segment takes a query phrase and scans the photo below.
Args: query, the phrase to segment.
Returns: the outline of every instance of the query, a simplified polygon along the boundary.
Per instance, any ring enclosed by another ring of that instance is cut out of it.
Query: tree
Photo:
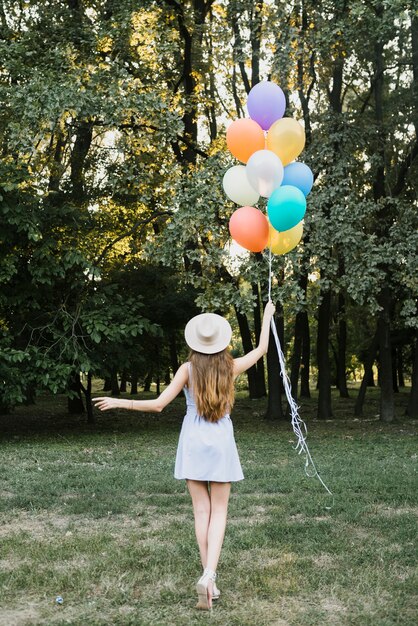
[[[129,363],[138,372],[142,367],[120,295],[127,294],[140,321],[142,359],[159,354],[158,381],[177,363],[177,326],[165,327],[163,311],[147,309],[147,284],[139,279],[147,270],[163,292],[167,283],[158,277],[163,263],[180,286],[175,298],[182,298],[184,285],[192,286],[196,307],[236,316],[245,351],[257,342],[262,304],[268,294],[269,255],[231,256],[228,220],[235,207],[222,193],[222,175],[232,162],[225,149],[225,127],[230,120],[245,115],[245,99],[251,87],[264,78],[280,83],[287,96],[287,115],[303,121],[307,142],[301,157],[315,173],[315,186],[309,197],[302,244],[288,255],[272,259],[273,292],[285,351],[292,354],[291,378],[295,392],[301,376],[301,395],[309,394],[310,353],[319,372],[319,417],[331,416],[330,391],[334,369],[341,395],[346,395],[346,362],[369,343],[379,325],[379,340],[375,351],[380,365],[382,419],[393,419],[391,347],[401,345],[408,356],[417,324],[416,306],[417,224],[416,210],[418,37],[416,16],[407,2],[271,2],[240,0],[161,0],[105,2],[70,0],[56,4],[32,0],[23,4],[3,1],[0,12],[0,103],[0,156],[2,265],[0,299],[2,375],[7,390],[3,400],[9,406],[36,395],[36,388],[61,389],[79,377],[80,365],[108,374],[103,364],[112,364],[113,377]],[[260,364],[248,373],[251,397],[265,394],[264,369]],[[284,417],[278,393],[268,410],[270,417]],[[270,388],[279,389],[273,358],[269,357]],[[88,325],[87,314],[98,324],[113,324],[114,334]],[[171,352],[160,349],[156,326],[171,345]],[[104,302],[112,308],[110,318],[100,310]],[[353,329],[360,307],[362,328]],[[28,370],[37,361],[39,376]],[[10,383],[19,374],[19,385]]]
[[[100,282],[114,259],[130,254],[145,240],[149,224],[156,224],[168,214],[158,209],[158,185],[165,174],[155,166],[154,146],[150,147],[146,136],[154,127],[157,140],[161,142],[161,163],[168,162],[165,147],[178,132],[174,123],[166,133],[159,131],[171,118],[160,111],[161,95],[144,87],[138,93],[139,74],[132,80],[123,62],[119,65],[117,47],[123,57],[135,46],[129,37],[131,13],[126,2],[113,14],[110,22],[108,12],[97,9],[94,4],[62,3],[58,8],[32,1],[31,6],[3,5],[1,50],[2,54],[1,94],[5,113],[1,123],[2,239],[6,244],[1,251],[3,261],[1,312],[6,363],[19,363],[20,380],[16,387],[14,367],[5,368],[2,404],[9,408],[43,389],[62,392],[80,371],[98,373],[103,352],[122,351],[124,341],[146,329],[154,332],[155,326],[140,315],[140,298],[121,301],[119,295]],[[145,66],[142,76],[145,86],[149,81],[150,67]],[[127,145],[125,139],[134,129],[137,134]],[[102,354],[94,348],[101,342]]]

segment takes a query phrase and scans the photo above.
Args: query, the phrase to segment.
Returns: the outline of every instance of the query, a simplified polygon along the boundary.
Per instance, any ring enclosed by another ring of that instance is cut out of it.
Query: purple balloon
[[[281,88],[275,83],[268,81],[263,81],[254,86],[249,93],[247,101],[247,106],[250,117],[260,125],[263,130],[268,130],[274,122],[283,117],[286,106],[286,101],[285,96]]]

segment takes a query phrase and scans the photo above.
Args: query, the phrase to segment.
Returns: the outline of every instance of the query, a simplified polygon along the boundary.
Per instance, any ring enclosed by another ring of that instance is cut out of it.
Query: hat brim
[[[194,351],[206,354],[214,354],[222,351],[226,349],[230,343],[232,335],[232,330],[228,321],[224,318],[216,314],[210,313],[203,313],[192,318],[187,324],[184,332],[187,345]],[[201,340],[198,335],[198,329],[199,327],[207,316],[211,316],[211,321],[216,324],[217,332],[216,340],[210,343],[206,343]]]

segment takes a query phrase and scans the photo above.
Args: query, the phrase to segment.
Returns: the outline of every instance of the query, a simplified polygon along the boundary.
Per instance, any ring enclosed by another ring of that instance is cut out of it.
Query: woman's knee
[[[195,517],[209,517],[211,513],[210,503],[208,502],[199,502],[195,503],[194,501],[193,505],[193,509]]]
[[[211,483],[210,497],[211,514],[226,512],[228,507],[231,483]]]

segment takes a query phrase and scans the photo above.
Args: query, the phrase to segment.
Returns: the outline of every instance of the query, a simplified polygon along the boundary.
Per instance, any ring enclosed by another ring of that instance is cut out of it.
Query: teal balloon
[[[268,201],[267,208],[269,221],[274,228],[279,231],[285,231],[291,229],[303,219],[306,211],[306,199],[304,193],[296,187],[291,185],[283,185],[273,191]]]
[[[312,188],[314,180],[312,171],[307,165],[301,162],[293,162],[284,167],[284,176],[282,181],[282,185],[291,185],[298,188],[304,193],[305,197],[308,195]]]

